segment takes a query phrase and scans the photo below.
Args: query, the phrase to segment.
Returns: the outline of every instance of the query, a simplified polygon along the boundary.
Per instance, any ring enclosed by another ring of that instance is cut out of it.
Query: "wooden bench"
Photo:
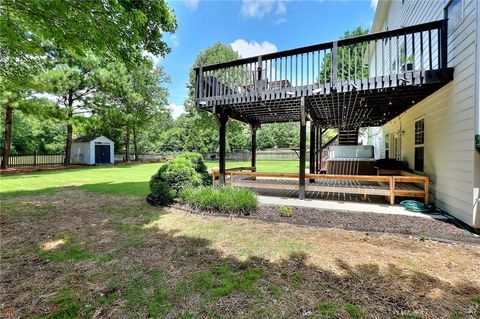
[[[428,177],[413,174],[406,172],[396,172],[400,175],[391,176],[377,175],[342,175],[320,174],[305,174],[305,190],[319,192],[322,194],[326,192],[339,193],[359,194],[364,196],[373,195],[385,196],[392,206],[395,202],[395,196],[408,197],[419,197],[424,199],[425,203],[428,203],[428,187],[429,181]],[[289,190],[298,191],[298,185],[299,173],[293,173],[255,172],[254,168],[250,167],[228,168],[225,173],[226,185],[259,189]],[[219,174],[218,169],[212,169],[212,177],[214,185],[218,184]],[[310,184],[308,180],[314,180]]]
[[[234,167],[236,168],[231,168],[225,169],[225,176],[226,174],[227,176],[228,172],[232,171],[245,172],[243,171],[255,172],[257,168],[253,167]],[[220,177],[219,168],[213,168],[211,169],[212,179],[212,184],[214,185],[218,184],[219,178]]]
[[[394,196],[408,197],[423,198],[425,203],[428,204],[429,202],[429,177],[427,176],[417,174],[403,170],[393,169],[383,169],[377,168],[377,175],[384,176],[388,175],[393,177],[394,186]]]

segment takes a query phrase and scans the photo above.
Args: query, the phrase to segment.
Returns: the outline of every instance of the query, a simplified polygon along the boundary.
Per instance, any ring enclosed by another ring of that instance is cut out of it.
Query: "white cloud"
[[[287,22],[285,21],[287,21],[285,17],[284,19],[283,17],[278,19],[273,23],[277,25]]]
[[[170,103],[168,107],[171,111],[172,116],[174,119],[178,118],[181,114],[186,113],[183,105],[177,105],[174,103]]]
[[[156,67],[162,58],[161,56],[157,56],[149,52],[144,50],[142,53],[142,56],[147,58],[151,60],[153,63],[154,67]]]
[[[272,13],[278,15],[282,15],[286,14],[285,0],[242,0],[242,4],[241,13],[244,17],[251,18],[262,18],[266,15]]]
[[[376,9],[378,3],[378,0],[370,0],[370,5],[373,10],[377,10]]]
[[[234,51],[238,52],[242,58],[260,55],[279,51],[276,45],[267,41],[264,41],[260,43],[255,41],[248,42],[243,39],[238,39],[233,42],[230,45]]]
[[[277,7],[276,14],[286,14],[286,8],[284,3],[283,2],[279,2]]]
[[[171,45],[174,47],[178,47],[180,43],[179,44],[178,36],[174,34],[173,33],[170,37]]]
[[[198,7],[199,0],[184,0],[185,5],[190,9],[192,10],[196,10]]]

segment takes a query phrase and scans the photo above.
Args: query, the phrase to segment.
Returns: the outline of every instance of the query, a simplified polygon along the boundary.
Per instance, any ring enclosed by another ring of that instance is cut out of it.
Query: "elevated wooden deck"
[[[274,53],[195,68],[196,76],[196,106],[214,114],[219,124],[219,182],[224,185],[229,174],[232,186],[240,182],[244,186],[284,189],[297,187],[280,181],[281,175],[266,176],[253,172],[246,176],[250,180],[238,179],[242,174],[225,170],[226,128],[228,120],[232,118],[249,124],[252,134],[252,167],[255,167],[256,130],[264,123],[296,121],[300,123],[299,164],[299,174],[284,177],[297,180],[299,198],[303,199],[309,190],[325,192],[388,196],[392,202],[396,196],[422,197],[428,203],[428,181],[423,183],[423,191],[416,189],[412,177],[406,180],[402,176],[378,177],[368,180],[365,176],[331,177],[305,173],[306,157],[306,122],[310,124],[310,148],[310,173],[318,172],[321,149],[321,136],[326,128],[337,128],[340,136],[347,132],[357,132],[360,127],[383,125],[451,81],[453,77],[453,69],[448,67],[447,51],[447,19],[427,23]],[[275,178],[275,182],[258,183],[257,178]],[[414,186],[396,186],[396,183],[406,183]],[[311,179],[319,181],[312,184],[305,183]],[[355,143],[355,139],[347,143]]]
[[[308,118],[323,127],[356,127],[380,125],[401,113],[437,90],[453,78],[453,70],[447,67],[447,42],[446,19],[424,24],[290,50],[208,66],[203,66],[196,69],[197,81],[197,107],[215,113],[228,113],[229,117],[248,123],[263,123],[293,121],[301,121],[301,98],[306,101]]]

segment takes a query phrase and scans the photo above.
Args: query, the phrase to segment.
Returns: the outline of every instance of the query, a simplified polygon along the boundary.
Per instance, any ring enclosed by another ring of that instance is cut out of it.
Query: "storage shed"
[[[107,138],[103,136],[96,136],[86,135],[78,137],[73,140],[71,152],[71,163],[74,164],[95,165],[98,164],[114,164],[114,142]]]

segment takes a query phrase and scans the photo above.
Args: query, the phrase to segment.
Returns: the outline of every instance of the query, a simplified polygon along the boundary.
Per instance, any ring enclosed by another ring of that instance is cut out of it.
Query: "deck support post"
[[[322,129],[320,125],[317,125],[316,147],[316,173],[319,174],[320,174],[322,167]]]
[[[226,142],[226,128],[228,120],[228,114],[224,112],[216,114],[216,118],[219,125],[219,185],[225,185],[225,176]]]
[[[260,128],[260,124],[258,123],[250,123],[249,126],[251,133],[251,162],[252,172],[256,172],[256,151],[257,147],[256,138],[257,129]],[[251,179],[255,179],[254,177]]]
[[[300,120],[300,135],[299,166],[299,199],[305,199],[305,180],[306,158],[306,105],[305,97],[301,97],[300,114],[301,119]]]
[[[316,133],[317,125],[312,120],[310,123],[310,131],[309,158],[309,173],[311,174],[315,174],[316,162]],[[310,179],[309,182],[314,184],[315,180],[316,179]]]

